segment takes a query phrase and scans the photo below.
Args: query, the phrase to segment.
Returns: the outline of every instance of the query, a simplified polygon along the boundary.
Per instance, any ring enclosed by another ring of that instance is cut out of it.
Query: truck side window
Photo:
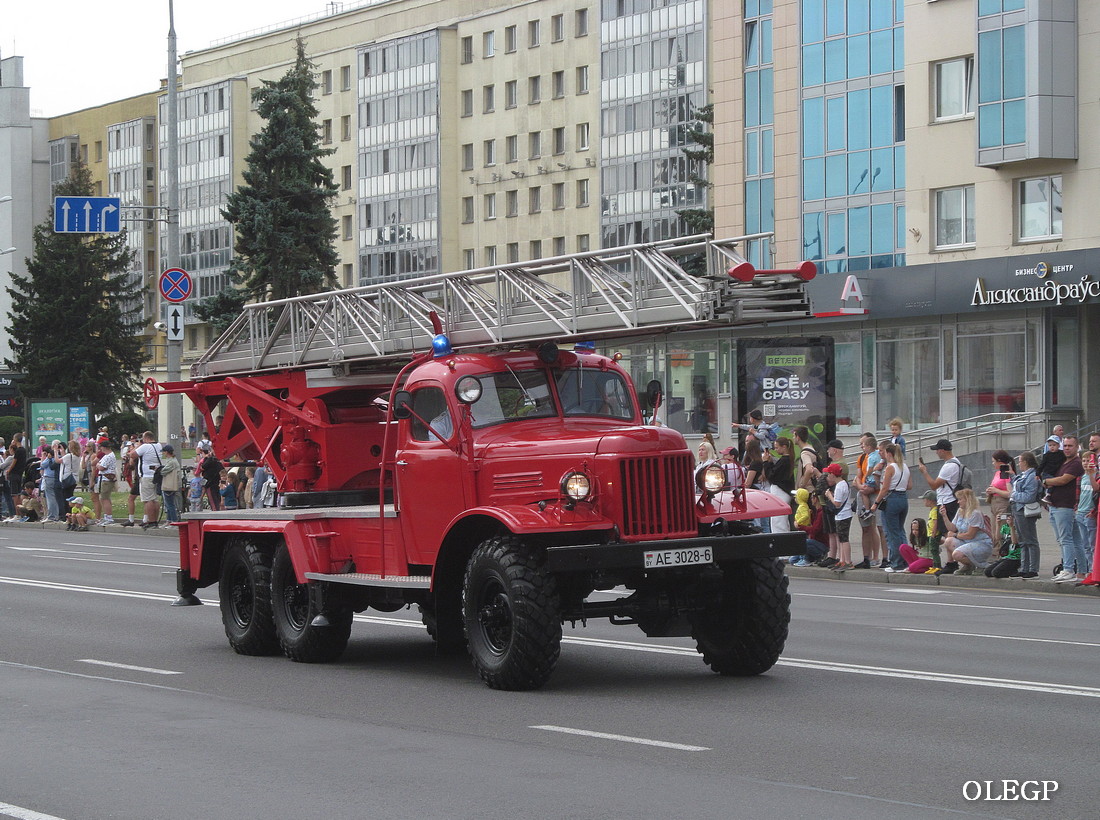
[[[624,382],[618,374],[600,372],[593,369],[581,368],[569,368],[560,374],[557,381],[558,391],[567,416],[589,415],[606,416],[622,419],[633,419],[634,406]]]
[[[434,441],[439,440],[421,419],[429,423],[433,429],[446,439],[451,438],[454,427],[450,412],[442,389],[437,387],[424,387],[413,393],[412,408],[414,415],[411,420],[411,437],[417,441]]]

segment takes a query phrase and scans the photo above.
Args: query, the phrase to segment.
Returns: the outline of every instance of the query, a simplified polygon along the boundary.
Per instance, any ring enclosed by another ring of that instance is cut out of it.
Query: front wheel
[[[343,652],[349,640],[353,614],[352,610],[342,607],[324,610],[329,623],[324,626],[313,626],[313,619],[321,612],[307,584],[298,584],[290,554],[285,544],[281,544],[276,551],[271,575],[272,601],[275,628],[283,653],[293,661],[305,663],[322,663],[336,660]]]
[[[227,547],[223,556],[219,584],[220,607],[225,631],[230,644],[239,655],[270,655],[279,653],[279,643],[276,636],[272,613],[271,588],[271,553],[255,544],[245,540],[234,540]]]
[[[772,558],[738,562],[724,567],[722,580],[713,597],[703,609],[691,616],[692,635],[706,664],[719,674],[745,676],[763,674],[776,663],[785,645],[790,621],[790,598],[787,578],[778,562]]]
[[[545,571],[542,561],[512,535],[490,538],[477,547],[468,562],[463,585],[462,610],[469,653],[481,679],[491,688],[507,690],[530,690],[540,688],[549,678],[559,657],[562,634],[559,599],[554,578]]]

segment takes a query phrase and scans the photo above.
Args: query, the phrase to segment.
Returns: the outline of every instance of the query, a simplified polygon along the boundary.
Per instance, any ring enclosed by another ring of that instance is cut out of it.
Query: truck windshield
[[[619,374],[588,368],[577,367],[564,370],[557,376],[557,390],[567,416],[590,415],[609,417],[620,419],[634,419],[634,407],[625,381]]]
[[[480,376],[482,394],[478,401],[471,405],[472,425],[476,428],[523,419],[553,417],[556,413],[545,370],[509,370],[506,372]]]

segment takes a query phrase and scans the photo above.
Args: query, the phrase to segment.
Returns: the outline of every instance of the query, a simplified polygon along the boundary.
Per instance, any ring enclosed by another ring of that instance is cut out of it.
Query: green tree
[[[315,120],[318,112],[311,98],[316,85],[313,63],[306,57],[304,40],[298,38],[296,62],[280,80],[267,82],[253,92],[253,100],[266,124],[251,140],[243,178],[245,183],[229,196],[221,215],[236,227],[235,255],[230,264],[230,277],[241,284],[248,299],[258,301],[273,300],[318,292],[336,284],[334,270],[339,258],[335,248],[337,222],[330,212],[330,204],[339,191],[331,170],[321,160],[335,151],[322,148]]]
[[[129,274],[134,254],[126,245],[125,234],[54,234],[52,207],[50,217],[33,229],[33,257],[27,260],[27,275],[11,274],[12,286],[6,289],[12,300],[9,331],[13,357],[4,361],[9,368],[26,373],[21,388],[24,395],[83,401],[99,413],[138,402],[140,397],[140,369],[144,361],[143,343],[137,335],[142,326],[140,299],[136,299]],[[94,192],[90,170],[78,161],[68,178],[54,189],[57,196],[91,196]]]
[[[712,185],[707,178],[708,168],[714,163],[713,104],[709,104],[696,110],[695,120],[687,128],[688,141],[698,147],[681,149],[691,162],[693,169],[688,178],[690,182],[705,191]],[[713,233],[714,225],[714,208],[693,208],[678,210],[677,214],[684,220],[688,234]]]

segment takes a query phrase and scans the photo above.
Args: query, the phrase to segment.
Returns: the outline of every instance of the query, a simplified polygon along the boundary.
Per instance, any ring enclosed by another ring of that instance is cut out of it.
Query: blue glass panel
[[[870,7],[870,26],[871,30],[884,29],[889,28],[893,25],[894,9],[894,5],[893,0],[871,0]]]
[[[884,255],[872,256],[870,262],[870,268],[888,268],[893,267],[894,259],[893,253],[888,255]]]
[[[978,114],[979,148],[996,147],[1002,145],[1002,133],[1001,104],[996,103],[979,106]]]
[[[803,104],[803,157],[822,156],[824,143],[823,138],[824,129],[823,116],[823,98],[817,97],[805,100]]]
[[[848,0],[847,30],[849,35],[867,32],[869,29],[869,0]]]
[[[759,180],[749,180],[745,182],[745,229],[748,234],[752,234],[760,232],[759,188]]]
[[[827,236],[826,241],[827,255],[833,256],[845,254],[847,250],[846,245],[846,212],[827,214]]]
[[[823,0],[802,0],[802,44],[820,41],[824,39],[824,11]]]
[[[762,15],[771,15],[773,8],[773,0],[760,0],[760,7]]]
[[[774,178],[769,177],[760,180],[760,231],[765,232],[774,231],[775,225],[774,182]]]
[[[874,75],[894,71],[893,45],[895,34],[894,29],[886,29],[873,32],[870,36],[870,74]]]
[[[1000,31],[980,32],[979,37],[978,69],[979,103],[1001,100],[1001,44]]]
[[[1003,0],[1003,8],[1005,12],[1024,9],[1025,5],[1025,0]]]
[[[900,205],[896,207],[896,235],[895,240],[896,244],[896,248],[903,250],[906,246],[906,230],[905,219],[906,209],[904,205]]]
[[[872,151],[870,164],[871,170],[871,179],[870,186],[872,191],[878,191],[891,190],[894,184],[894,172],[893,168],[894,148],[885,148]]]
[[[895,267],[904,267],[906,264],[906,254],[900,253],[895,255]]]
[[[774,173],[774,158],[773,131],[770,129],[765,129],[761,131],[761,173],[766,174]]]
[[[891,84],[886,86],[875,86],[870,89],[870,100],[871,110],[870,115],[871,147],[880,147],[894,144],[894,88]]]
[[[803,257],[812,260],[819,260],[823,258],[822,245],[822,225],[823,213],[809,213],[803,215]]]
[[[861,35],[848,38],[848,51],[847,70],[849,78],[866,76],[869,72],[869,35]]]
[[[745,174],[748,176],[756,176],[760,174],[759,165],[759,132],[750,130],[745,132]]]
[[[871,206],[871,254],[882,254],[887,253],[892,255],[895,249],[894,242],[895,229],[894,220],[894,204],[881,204]]]
[[[1015,26],[1003,30],[1003,51],[1002,58],[1004,63],[1003,80],[1003,98],[1008,99],[1025,97],[1026,91],[1026,67],[1027,61],[1024,26]]]
[[[760,72],[755,71],[745,73],[745,123],[746,127],[750,127],[759,125],[759,76]]]
[[[803,87],[818,85],[824,83],[824,65],[823,60],[824,44],[819,43],[802,47],[802,83]]]
[[[1026,139],[1026,115],[1025,104],[1022,99],[1003,103],[1003,144],[1010,145],[1024,143]]]
[[[765,68],[760,71],[760,107],[759,124],[763,125],[772,124],[774,120],[774,100],[773,77],[773,69],[769,68]]]
[[[835,36],[845,33],[845,0],[826,0],[826,36]]]
[[[904,146],[896,146],[894,150],[894,166],[895,178],[894,185],[895,189],[904,189],[906,186],[906,175],[905,150]]]
[[[770,65],[773,61],[773,38],[772,36],[773,24],[771,19],[763,19],[760,24],[761,31],[760,36],[761,49],[760,56],[761,63]]]
[[[746,43],[745,52],[745,65],[748,67],[753,67],[758,65],[760,61],[760,27],[758,22],[754,21],[747,23],[745,27],[745,39]]]
[[[831,260],[825,262],[824,271],[826,273],[842,273],[847,272],[847,260],[843,259]]]
[[[894,71],[904,70],[904,30],[900,27],[893,28],[894,46],[893,52],[894,62]]]
[[[870,250],[870,207],[858,207],[849,209],[848,214],[848,256],[851,257],[855,255],[868,254]]]
[[[848,155],[848,191],[849,195],[869,192],[869,152],[865,151],[853,152]]]
[[[846,60],[846,39],[836,39],[825,42],[825,79],[826,83],[845,80],[847,67]]]
[[[826,102],[827,120],[827,151],[841,151],[846,149],[846,100],[844,96],[828,98]]]
[[[759,15],[759,0],[745,0],[745,7],[744,16],[747,18],[755,17]]]
[[[825,162],[825,196],[828,198],[845,196],[847,192],[847,154],[834,154],[826,157]]]
[[[978,16],[1000,13],[1001,9],[1001,0],[979,0],[978,7]]]
[[[863,256],[865,257],[851,257],[847,260],[848,264],[848,271],[851,272],[864,271],[869,269],[870,265],[869,257]]]
[[[870,98],[869,89],[861,89],[848,93],[848,144],[849,150],[869,148],[870,132]]]
[[[824,199],[824,160],[820,158],[808,159],[803,162],[803,192],[804,202]]]

